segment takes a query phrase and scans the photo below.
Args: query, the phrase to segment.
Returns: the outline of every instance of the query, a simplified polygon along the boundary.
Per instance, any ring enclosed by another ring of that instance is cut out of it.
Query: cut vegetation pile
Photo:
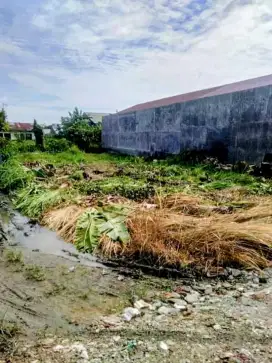
[[[108,207],[95,209],[82,208],[76,205],[55,210],[46,214],[43,219],[45,224],[56,231],[65,240],[76,243],[78,247],[86,251],[95,251],[103,254],[106,258],[119,257],[128,261],[137,261],[142,264],[169,267],[180,269],[189,267],[207,273],[219,273],[223,267],[230,266],[253,268],[263,268],[269,266],[272,260],[272,223],[264,223],[263,216],[272,216],[272,203],[262,206],[256,206],[246,211],[238,212],[226,216],[215,212],[203,215],[204,208],[196,198],[180,194],[161,200],[156,208],[146,209],[142,204],[121,214],[113,208],[123,208],[121,207],[111,206],[111,212],[115,210],[113,215],[107,212]],[[108,227],[100,229],[101,221],[105,222],[102,216],[107,215]],[[260,222],[256,223],[258,207],[260,211]],[[125,220],[129,236],[127,237],[123,224]],[[115,235],[109,234],[109,230],[115,230]]]
[[[178,164],[172,165],[170,160],[151,162],[138,158],[116,156],[105,154],[85,154],[73,148],[68,152],[56,154],[40,153],[29,153],[17,155],[0,166],[0,189],[12,192],[15,206],[24,214],[40,221],[51,229],[56,231],[64,240],[75,244],[80,251],[100,253],[107,258],[117,258],[121,261],[133,261],[155,267],[192,268],[202,272],[219,273],[225,266],[240,266],[248,268],[263,268],[269,265],[272,259],[272,203],[271,199],[272,187],[271,180],[254,177],[250,175],[218,170],[212,166],[202,165],[191,166]]]

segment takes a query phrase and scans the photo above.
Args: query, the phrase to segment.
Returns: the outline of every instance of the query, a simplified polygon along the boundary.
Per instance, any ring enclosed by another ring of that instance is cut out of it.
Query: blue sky
[[[1,0],[0,7],[0,103],[6,103],[10,121],[31,121],[35,118],[42,123],[58,122],[60,117],[76,106],[86,111],[101,112],[113,112],[141,102],[253,77],[272,73],[272,0]]]

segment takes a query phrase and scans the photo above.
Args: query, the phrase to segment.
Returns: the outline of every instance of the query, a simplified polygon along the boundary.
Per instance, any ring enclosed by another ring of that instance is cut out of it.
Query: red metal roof
[[[17,122],[13,123],[9,123],[10,127],[10,130],[13,131],[32,131],[33,127],[33,124],[29,123],[24,123]]]
[[[268,85],[272,85],[272,74],[265,76],[256,78],[225,85],[211,88],[188,93],[165,98],[135,105],[119,112],[119,114],[127,113],[132,112],[139,111],[151,108],[166,106],[172,104],[185,102],[207,97],[215,96],[235,92],[242,91],[254,88],[267,86]]]

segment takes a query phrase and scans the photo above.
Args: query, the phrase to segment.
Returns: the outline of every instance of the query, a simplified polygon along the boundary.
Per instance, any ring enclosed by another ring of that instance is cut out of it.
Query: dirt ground
[[[87,362],[95,363],[110,362],[155,362],[194,363],[210,362],[267,363],[272,361],[272,269],[268,269],[260,274],[233,269],[225,279],[207,279],[202,281],[191,279],[168,279],[148,276],[136,271],[122,270],[114,270],[98,265],[85,265],[79,257],[65,252],[61,255],[43,252],[32,247],[36,239],[38,247],[42,234],[30,230],[28,222],[24,220],[21,225],[14,218],[12,229],[16,224],[16,231],[31,241],[31,248],[26,244],[18,243],[22,240],[13,232],[13,238],[5,238],[10,230],[6,223],[3,228],[0,264],[0,325],[0,362],[20,363]],[[125,309],[131,307],[142,299],[147,306],[139,307],[139,314],[128,321],[123,315]],[[173,302],[178,303],[183,302],[186,306],[179,309],[172,308]]]

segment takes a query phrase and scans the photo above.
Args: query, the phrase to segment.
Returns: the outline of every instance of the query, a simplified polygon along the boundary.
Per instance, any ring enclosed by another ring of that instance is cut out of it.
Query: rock
[[[171,307],[163,306],[158,309],[158,313],[161,315],[177,315],[180,311],[179,309]]]
[[[198,301],[199,297],[199,295],[196,291],[195,293],[189,294],[184,297],[184,299],[187,303],[192,304]]]
[[[134,303],[134,308],[138,309],[139,310],[146,308],[150,308],[150,304],[147,303],[143,300],[139,300]]]
[[[171,298],[173,299],[169,299],[169,302],[173,304],[178,303],[178,304],[187,305],[186,301],[185,301],[181,299]]]
[[[213,293],[213,291],[212,286],[208,285],[207,285],[204,292],[206,294],[204,295],[209,295]]]
[[[125,309],[124,310],[123,317],[125,321],[130,321],[134,318],[141,315],[140,311],[137,308],[129,307]]]
[[[252,281],[254,284],[258,285],[259,283],[259,278],[258,277],[254,277]]]
[[[119,317],[115,315],[110,315],[112,316],[107,316],[102,318],[101,320],[107,325],[112,326],[116,326],[121,324],[122,322],[120,318],[121,317]]]
[[[122,275],[119,275],[117,279],[119,280],[117,281],[122,281],[126,278]]]
[[[165,295],[165,299],[167,300],[176,299],[180,299],[181,296],[179,296],[181,295],[175,292],[170,292],[172,293],[166,293]]]
[[[74,343],[71,347],[71,350],[75,352],[77,352],[80,357],[81,358],[85,361],[88,361],[89,359],[88,353],[86,347],[82,344],[78,342]]]
[[[160,300],[155,301],[151,306],[150,304],[150,310],[156,310],[160,308],[163,304]]]
[[[55,339],[53,338],[49,338],[45,339],[40,343],[45,346],[49,346],[53,344],[55,341]]]
[[[205,302],[206,298],[207,297],[203,296],[201,297],[200,297],[199,301],[201,302]]]
[[[221,326],[219,324],[215,324],[213,327],[213,329],[217,331],[221,330]]]
[[[61,351],[65,349],[66,348],[62,345],[58,345],[54,347],[53,350],[55,352]]]
[[[238,269],[232,268],[231,270],[230,268],[232,276],[235,278],[236,278],[242,275],[242,271]]]
[[[169,351],[169,347],[168,346],[165,342],[161,341],[160,343],[159,341],[159,347],[163,352],[167,353]]]
[[[29,236],[29,233],[28,232],[24,232],[24,236],[27,237]]]
[[[75,266],[73,266],[69,268],[68,271],[70,272],[74,272],[75,270]]]
[[[116,343],[120,341],[121,337],[119,336],[113,336],[113,341]]]

